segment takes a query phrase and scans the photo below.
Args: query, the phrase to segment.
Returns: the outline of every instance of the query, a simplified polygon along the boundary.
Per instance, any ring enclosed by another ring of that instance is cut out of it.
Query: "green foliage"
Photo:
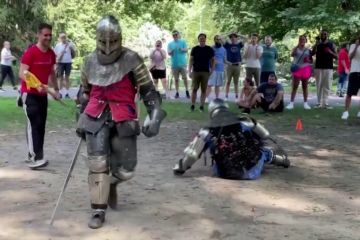
[[[329,29],[330,33],[335,33],[335,40],[348,40],[359,33],[360,21],[360,0],[344,0],[340,1],[330,0],[261,0],[257,1],[247,0],[211,0],[219,6],[216,13],[216,19],[222,29],[226,31],[230,31],[234,30],[248,34],[256,31],[262,35],[272,35],[275,39],[280,40],[289,32],[304,29],[308,32],[312,32],[317,31],[323,28]]]
[[[37,25],[41,22],[45,20],[44,16],[46,15],[43,5],[47,2],[44,0],[35,0],[31,1],[13,0],[0,0],[0,45],[2,42],[7,40],[12,42],[13,48],[13,54],[17,55],[17,56],[21,55],[23,50],[27,45],[35,40],[35,34]]]

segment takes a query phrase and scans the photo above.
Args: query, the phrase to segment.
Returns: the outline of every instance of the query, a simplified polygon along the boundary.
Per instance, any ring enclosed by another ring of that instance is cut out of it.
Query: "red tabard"
[[[137,118],[137,114],[136,110],[135,99],[136,90],[130,80],[128,75],[125,75],[122,80],[107,86],[102,86],[92,85],[89,102],[85,109],[85,113],[92,117],[97,118],[105,109],[108,104],[112,114],[112,119],[116,122],[120,122],[128,120],[132,120]]]

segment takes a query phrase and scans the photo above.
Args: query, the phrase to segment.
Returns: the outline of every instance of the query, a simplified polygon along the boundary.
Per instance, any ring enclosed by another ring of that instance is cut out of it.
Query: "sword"
[[[82,138],[80,138],[79,142],[78,142],[76,150],[72,159],[72,161],[69,169],[65,180],[61,191],[57,200],[57,202],[52,214],[50,221],[50,227],[53,224],[56,212],[59,206],[61,200],[66,188],[69,181],[78,156],[80,151],[82,140]]]

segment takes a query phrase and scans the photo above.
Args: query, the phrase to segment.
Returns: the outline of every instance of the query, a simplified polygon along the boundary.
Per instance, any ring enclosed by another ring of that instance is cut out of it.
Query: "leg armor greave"
[[[88,157],[87,158],[87,163],[89,170],[89,174],[88,178],[90,194],[92,208],[99,208],[106,209],[108,197],[109,195],[110,181],[108,159],[108,155],[110,147],[109,140],[109,129],[105,124],[100,131],[96,134],[87,134],[86,136]]]
[[[183,174],[186,170],[190,169],[193,164],[200,158],[202,153],[204,152],[206,143],[209,141],[210,134],[208,129],[201,129],[190,144],[185,148],[184,153],[184,158],[179,160],[179,163],[174,166],[173,170],[175,174]]]
[[[118,183],[129,180],[133,177],[135,173],[135,169],[137,162],[137,146],[136,141],[137,137],[136,135],[130,136],[119,136],[119,135],[112,138],[111,143],[111,150],[112,148],[110,159],[110,165],[112,177],[111,182],[114,183]]]

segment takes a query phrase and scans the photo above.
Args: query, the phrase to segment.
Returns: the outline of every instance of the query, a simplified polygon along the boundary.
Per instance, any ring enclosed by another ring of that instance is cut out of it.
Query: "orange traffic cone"
[[[301,119],[298,119],[296,125],[296,130],[298,131],[302,131],[303,129],[303,127]]]

